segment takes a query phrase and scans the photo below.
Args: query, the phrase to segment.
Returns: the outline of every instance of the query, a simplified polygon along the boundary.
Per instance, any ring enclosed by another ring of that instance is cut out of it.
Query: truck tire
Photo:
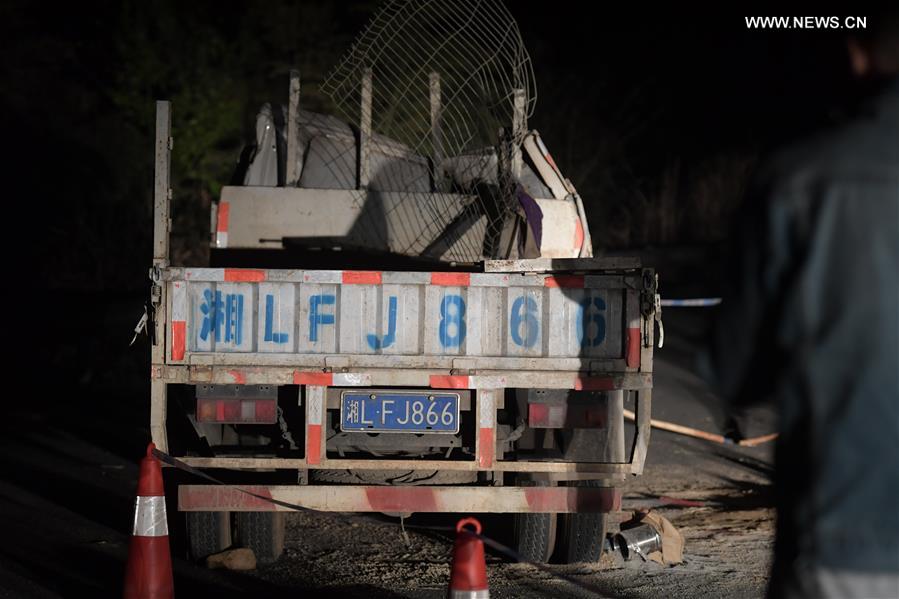
[[[194,561],[200,561],[211,555],[221,552],[230,546],[232,542],[231,535],[230,512],[185,512],[188,542],[188,550],[190,559]]]
[[[283,552],[285,533],[285,514],[281,512],[238,512],[236,516],[237,542],[239,546],[251,549],[254,553],[258,563],[266,564],[276,561]]]
[[[599,561],[604,550],[607,530],[607,515],[603,513],[572,513],[563,515],[560,525],[561,530],[560,541],[563,563],[595,563]],[[579,481],[576,486],[602,487],[599,481]]]
[[[558,514],[552,513],[516,513],[514,517],[513,535],[514,541],[514,547],[524,560],[536,563],[548,563],[556,545]],[[519,480],[519,486],[551,486],[557,484],[552,482],[526,480]]]
[[[547,563],[552,555],[555,546],[558,515],[553,513],[522,513],[514,515],[514,532],[515,548],[523,560],[536,563]]]

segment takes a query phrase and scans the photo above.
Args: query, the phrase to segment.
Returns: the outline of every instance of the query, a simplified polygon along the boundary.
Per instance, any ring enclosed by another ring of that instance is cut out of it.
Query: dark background
[[[175,263],[201,260],[208,227],[208,206],[228,180],[243,144],[252,140],[255,113],[262,101],[286,102],[288,69],[296,65],[303,75],[303,107],[328,110],[328,101],[317,92],[321,81],[369,18],[379,2],[272,2],[104,2],[64,6],[29,2],[6,4],[0,11],[6,50],[0,55],[3,90],[0,110],[17,165],[15,179],[25,184],[28,199],[6,203],[31,209],[38,222],[28,222],[29,252],[42,283],[53,289],[123,292],[143,288],[150,247],[154,99],[171,99],[174,104]],[[766,32],[746,29],[742,14],[609,11],[598,4],[564,1],[550,3],[509,2],[533,61],[538,88],[537,108],[530,125],[540,130],[557,162],[585,198],[597,249],[709,243],[721,240],[760,151],[815,125],[842,101],[846,69],[841,32],[823,30]]]
[[[53,588],[119,589],[137,462],[149,440],[149,346],[145,337],[127,347],[149,291],[147,272],[151,262],[154,100],[173,100],[174,262],[202,265],[206,259],[210,205],[229,178],[243,145],[252,140],[255,113],[264,101],[286,102],[288,69],[302,71],[304,109],[328,110],[318,86],[373,13],[378,2],[287,2],[137,1],[64,4],[0,0],[0,116],[5,145],[3,202],[7,309],[3,332],[14,357],[0,428],[0,529],[10,541],[0,548],[0,589],[7,575]],[[820,30],[767,32],[746,29],[742,14],[610,10],[603,4],[559,0],[555,2],[509,2],[534,64],[539,99],[530,126],[538,129],[563,173],[573,180],[584,199],[596,250],[639,254],[661,272],[663,294],[716,294],[720,249],[755,168],[769,150],[837,116],[850,99],[842,32]],[[702,335],[699,319],[688,319],[668,343]],[[102,524],[101,533],[72,522]]]
[[[327,111],[328,103],[317,88],[375,10],[378,2],[197,2],[16,3],[0,3],[3,51],[0,55],[0,103],[10,183],[4,195],[9,271],[26,286],[12,293],[20,307],[9,330],[34,379],[54,390],[50,395],[71,410],[74,396],[102,416],[95,425],[105,431],[118,415],[145,431],[148,348],[145,338],[127,348],[148,291],[147,271],[151,261],[154,100],[173,100],[174,263],[204,264],[208,251],[209,205],[229,179],[243,144],[252,141],[255,112],[263,101],[286,102],[288,69],[301,69],[304,108]],[[539,99],[530,125],[539,130],[563,172],[575,183],[585,201],[596,251],[635,251],[662,270],[663,291],[716,294],[715,260],[758,160],[770,149],[834,117],[849,98],[843,33],[825,30],[766,32],[746,29],[742,13],[633,11],[609,10],[602,3],[560,2],[509,2],[534,64]],[[122,406],[117,398],[126,387],[141,407]],[[657,263],[659,257],[684,256],[679,264]]]

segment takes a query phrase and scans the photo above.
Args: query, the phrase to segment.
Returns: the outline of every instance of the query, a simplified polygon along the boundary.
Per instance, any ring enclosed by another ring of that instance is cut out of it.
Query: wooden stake
[[[651,426],[655,428],[709,441],[720,444],[727,444],[730,442],[722,435],[708,432],[670,422],[655,419],[651,419]],[[777,433],[773,433],[762,436],[740,440],[738,444],[745,447],[753,447],[776,439],[780,435]],[[624,409],[623,412],[625,418],[634,421],[636,417],[633,411]]]

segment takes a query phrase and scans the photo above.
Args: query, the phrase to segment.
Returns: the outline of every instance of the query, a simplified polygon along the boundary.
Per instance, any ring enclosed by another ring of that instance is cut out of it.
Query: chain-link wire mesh
[[[516,222],[514,149],[519,148],[527,129],[523,124],[532,113],[537,98],[531,62],[523,43],[516,22],[500,0],[390,0],[374,16],[353,46],[325,81],[322,89],[345,122],[357,124],[352,136],[346,135],[345,125],[336,123],[305,123],[330,139],[316,148],[320,169],[345,188],[360,188],[368,191],[357,196],[365,204],[358,226],[365,228],[364,237],[377,240],[377,245],[406,254],[469,262],[508,254],[500,245],[501,238],[512,244],[509,225]],[[328,136],[327,131],[331,126],[344,128],[344,133]],[[517,114],[519,126],[512,126]]]

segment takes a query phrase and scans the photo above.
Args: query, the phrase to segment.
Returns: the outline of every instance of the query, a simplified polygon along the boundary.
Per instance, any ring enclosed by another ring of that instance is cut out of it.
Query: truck
[[[474,201],[453,182],[453,169],[468,158],[439,154],[440,119],[431,122],[432,156],[424,158],[372,130],[372,71],[363,69],[359,82],[359,119],[354,125],[300,110],[299,74],[292,71],[287,109],[267,104],[259,114],[256,145],[211,211],[211,262],[197,267],[171,264],[171,200],[172,104],[163,100],[156,103],[153,263],[150,272],[151,393],[150,432],[156,447],[190,466],[211,471],[230,485],[183,479],[177,489],[177,509],[184,513],[190,555],[196,560],[234,545],[250,547],[262,562],[278,559],[284,544],[286,503],[324,512],[377,512],[404,517],[415,513],[512,514],[515,548],[527,561],[596,562],[620,521],[622,484],[643,470],[649,444],[654,330],[658,302],[656,273],[631,257],[594,257],[582,200],[554,162],[536,132],[527,130],[522,89],[512,90],[508,141],[489,154],[488,166],[512,186],[498,186],[509,209],[494,227],[473,227],[491,211],[472,212]],[[378,188],[378,172],[406,172],[418,165],[443,175],[414,190]],[[347,181],[322,182],[313,165],[329,147],[347,148]],[[476,234],[481,260],[453,260],[453,247]],[[408,225],[410,217],[450,204],[436,227]],[[440,73],[429,73],[431,114],[440,115]],[[367,219],[379,222],[380,237],[361,225]],[[625,421],[625,406],[634,405],[634,422]]]

